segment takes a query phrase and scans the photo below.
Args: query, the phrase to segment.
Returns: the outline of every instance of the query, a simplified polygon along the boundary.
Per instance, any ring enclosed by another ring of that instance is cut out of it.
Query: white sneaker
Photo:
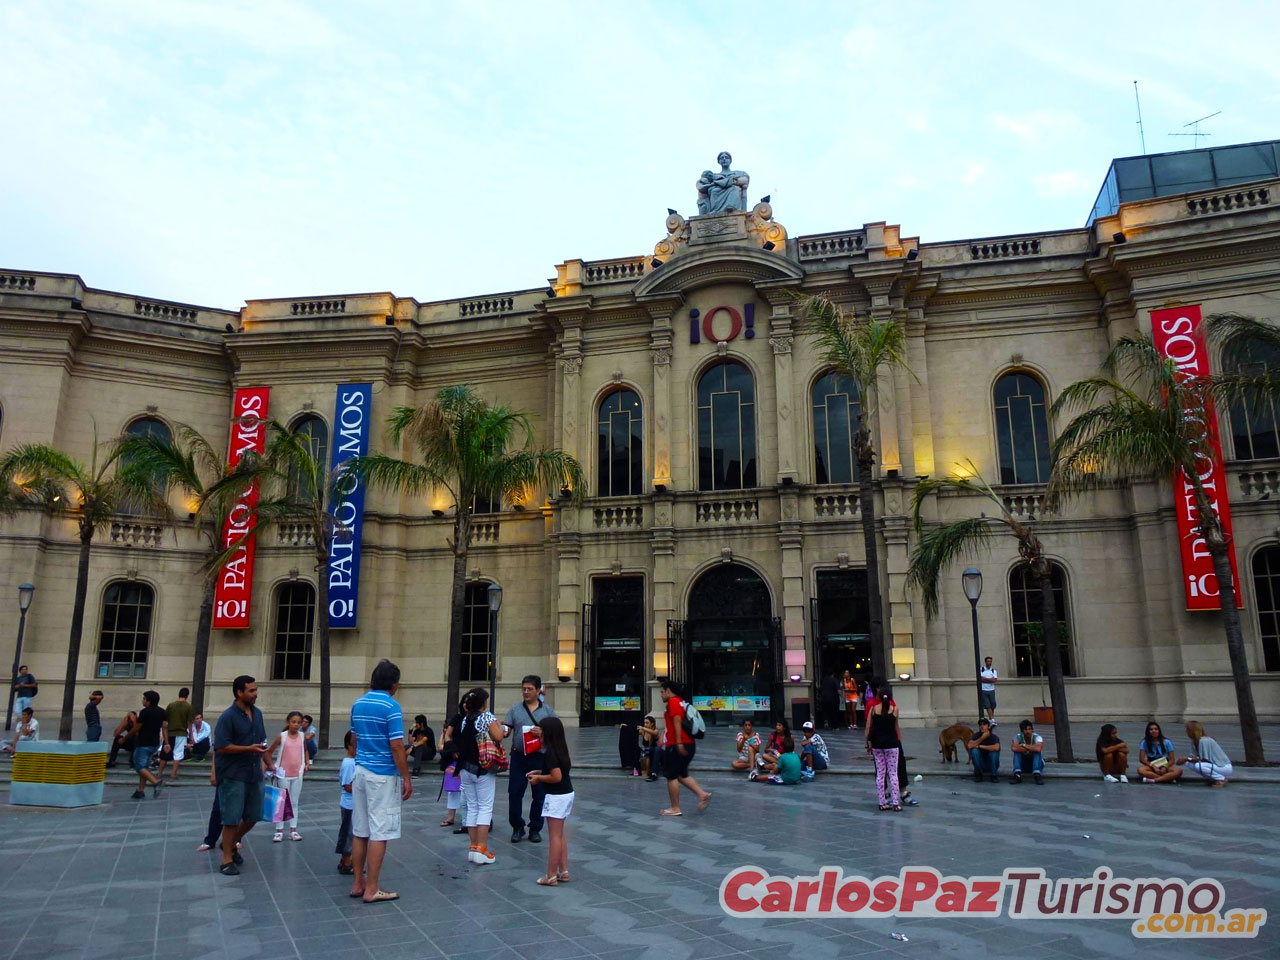
[[[1106,774],[1103,778],[1104,782],[1112,783],[1116,783],[1121,782],[1117,778],[1110,774]]]
[[[1119,778],[1119,782],[1127,784],[1129,781],[1127,776],[1122,774]]]
[[[993,728],[998,726],[999,725],[997,721],[993,719],[990,722],[990,726]]]

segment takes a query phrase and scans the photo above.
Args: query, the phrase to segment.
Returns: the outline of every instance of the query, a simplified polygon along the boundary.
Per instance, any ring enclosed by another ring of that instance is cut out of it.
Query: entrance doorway
[[[611,725],[622,722],[637,723],[643,707],[644,679],[643,641],[645,618],[644,578],[639,576],[592,578],[592,603],[585,605],[583,612],[583,660],[587,675],[583,676],[580,720],[582,724]]]
[[[722,564],[703,573],[690,592],[687,620],[668,625],[674,655],[682,661],[674,666],[673,675],[687,682],[689,696],[711,725],[736,725],[747,719],[765,723],[783,714],[782,623],[774,617],[768,587],[757,573],[741,564]]]
[[[811,601],[811,624],[814,647],[814,676],[817,686],[815,700],[821,712],[822,707],[821,694],[822,684],[834,669],[839,678],[847,669],[858,682],[858,690],[862,690],[871,678],[871,645],[869,635],[869,609],[866,570],[819,570],[816,579],[816,595]],[[837,725],[843,725],[843,720],[837,720]],[[843,712],[843,698],[839,708]]]

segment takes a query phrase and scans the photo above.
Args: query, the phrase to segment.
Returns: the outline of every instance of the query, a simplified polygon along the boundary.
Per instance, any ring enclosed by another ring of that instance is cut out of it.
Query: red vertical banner
[[[247,629],[250,624],[250,606],[255,549],[255,537],[244,535],[252,528],[259,492],[256,480],[241,496],[230,511],[222,533],[222,543],[225,549],[241,541],[232,556],[219,571],[216,585],[214,613],[212,626],[217,629]],[[236,389],[234,396],[228,462],[228,468],[235,467],[246,453],[262,454],[264,450],[268,409],[269,387]]]
[[[1209,551],[1197,525],[1194,486],[1182,470],[1173,477],[1186,609],[1191,611],[1220,609],[1219,586]],[[1208,376],[1209,356],[1200,328],[1202,313],[1199,305],[1151,311],[1154,344],[1159,354],[1173,361],[1181,378]],[[1234,551],[1227,482],[1216,415],[1211,401],[1206,399],[1202,409],[1184,409],[1186,421],[1205,431],[1208,449],[1197,456],[1198,477],[1218,516],[1229,546],[1232,575],[1236,588],[1237,603],[1242,606],[1236,556]]]

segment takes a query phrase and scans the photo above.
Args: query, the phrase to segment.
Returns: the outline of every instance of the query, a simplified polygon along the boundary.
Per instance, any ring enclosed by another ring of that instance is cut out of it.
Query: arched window
[[[751,488],[757,485],[756,446],[754,411],[754,385],[752,376],[748,369],[739,363],[726,361],[714,365],[705,371],[698,382],[697,401],[699,465],[698,486],[699,490],[729,490]]]
[[[172,442],[172,434],[168,426],[160,419],[153,417],[142,417],[131,422],[124,431],[127,437],[153,437],[166,442]],[[119,504],[120,513],[135,514],[144,512],[147,508],[146,503],[129,496]],[[129,466],[129,459],[126,455],[121,458],[118,467],[122,470]],[[159,484],[155,488],[159,493]]]
[[[318,469],[319,476],[323,478],[327,476],[328,468],[328,455],[329,433],[327,425],[318,415],[306,415],[295,422],[291,429],[292,434],[306,439],[312,457]],[[292,475],[291,481],[304,499],[308,499],[314,494],[310,478]]]
[[[639,396],[631,389],[619,389],[608,394],[600,403],[597,421],[598,448],[597,455],[598,496],[617,496],[638,495],[642,493],[643,462],[642,431],[642,408]]]
[[[1259,550],[1254,555],[1252,568],[1259,621],[1259,631],[1263,649],[1264,669],[1268,671],[1280,671],[1280,546],[1272,545]]]
[[[481,684],[487,682],[491,623],[488,596],[489,583],[485,581],[468,581],[465,586],[462,655],[462,683]]]
[[[858,470],[853,447],[860,414],[860,397],[857,385],[851,376],[831,371],[813,385],[812,404],[815,450],[815,483],[820,484],[847,484],[857,481]]]
[[[1000,483],[1005,484],[1034,484],[1048,482],[1050,450],[1045,391],[1039,380],[1023,371],[1003,375],[997,382],[994,391],[997,438],[1000,468]]]
[[[149,585],[136,581],[116,581],[109,584],[104,592],[96,676],[100,678],[145,678],[154,603],[154,592]]]
[[[1238,402],[1230,405],[1230,419],[1235,459],[1248,460],[1280,457],[1280,403],[1271,400],[1263,403]],[[1224,351],[1224,365],[1228,371],[1259,377],[1280,372],[1280,357],[1260,346],[1235,345]]]
[[[275,622],[272,675],[273,680],[309,680],[311,672],[311,654],[316,600],[314,587],[307,581],[290,581],[281,585],[276,592]]]
[[[1030,575],[1025,565],[1019,564],[1009,572],[1010,606],[1013,630],[1016,673],[1020,678],[1045,675],[1042,616],[1043,610],[1043,595],[1039,586]],[[1071,627],[1068,614],[1066,573],[1059,564],[1052,563],[1051,576],[1059,635],[1062,668],[1065,677],[1073,675],[1071,652]]]

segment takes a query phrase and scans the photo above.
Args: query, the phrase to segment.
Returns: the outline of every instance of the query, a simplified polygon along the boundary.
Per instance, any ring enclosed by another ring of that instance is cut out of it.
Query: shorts
[[[980,691],[979,696],[980,707],[984,709],[996,710],[996,699],[994,691]]]
[[[131,761],[133,768],[136,772],[141,773],[147,769],[153,757],[159,748],[149,746],[147,747],[136,747],[133,751],[131,757]]]
[[[253,823],[261,820],[263,801],[262,781],[250,782],[220,778],[217,788],[217,798],[224,827],[246,822]]]
[[[175,762],[181,762],[185,757],[186,746],[189,738],[185,736],[174,736],[169,738],[168,743],[168,753],[170,758]]]
[[[492,825],[494,797],[496,788],[496,776],[492,774],[477,775],[465,769],[460,773],[462,798],[467,802],[463,825],[467,827],[488,826]]]
[[[343,856],[349,856],[352,852],[352,809],[341,808],[341,818],[335,852]]]
[[[695,744],[686,744],[684,754],[674,747],[665,748],[663,755],[663,774],[667,780],[674,780],[688,777],[690,764],[695,754]]]
[[[565,794],[549,794],[544,796],[542,811],[544,819],[568,820],[574,804],[575,792],[570,792]]]
[[[352,786],[352,831],[354,836],[376,841],[399,839],[401,830],[402,784],[398,774],[376,774],[357,764]]]

